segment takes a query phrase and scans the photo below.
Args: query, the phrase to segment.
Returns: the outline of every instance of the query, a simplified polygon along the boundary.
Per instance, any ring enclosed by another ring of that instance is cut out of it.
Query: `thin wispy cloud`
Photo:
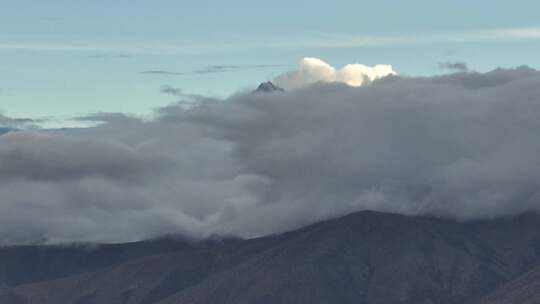
[[[461,72],[465,72],[469,70],[469,69],[466,63],[462,62],[440,62],[438,65],[440,69],[447,70],[452,70]]]
[[[166,75],[186,75],[186,73],[169,71],[163,70],[146,70],[148,71],[143,71],[139,73],[142,74],[149,74]]]
[[[220,73],[237,71],[242,70],[246,70],[259,69],[279,67],[287,67],[287,65],[212,65],[201,69],[193,71],[191,72],[194,74],[205,74]]]
[[[423,32],[395,35],[344,34],[330,33],[297,33],[292,36],[288,34],[282,34],[275,37],[265,36],[263,41],[260,37],[252,37],[240,41],[223,38],[214,40],[220,45],[219,50],[227,50],[257,48],[270,48],[335,47],[357,47],[395,45],[410,45],[430,43],[467,43],[528,40],[540,40],[540,26],[536,27],[522,27],[491,29],[474,29],[462,31],[427,33]],[[136,43],[127,43],[119,45],[103,43],[88,44],[82,43],[57,43],[53,42],[47,43],[23,42],[0,42],[0,50],[26,50],[49,51],[78,52],[120,52],[128,54],[172,54],[210,52],[216,52],[215,43],[188,43],[184,44],[164,43],[157,43],[140,45]],[[146,71],[156,74],[174,74],[177,72],[161,71]]]
[[[50,51],[72,51],[85,52],[108,51],[113,51],[117,50],[113,47],[101,45],[86,46],[82,45],[73,44],[51,43],[35,43],[29,42],[7,43],[0,43],[0,49],[7,50],[27,50]]]
[[[373,46],[400,45],[408,45],[430,43],[466,43],[498,41],[527,40],[536,40],[540,39],[540,27],[528,27],[524,28],[511,28],[484,30],[475,30],[448,32],[432,33],[415,33],[403,35],[367,35],[347,34],[319,33],[319,39],[310,41],[304,41],[305,46],[322,47],[350,47]]]
[[[285,67],[288,65],[212,65],[196,70],[182,72],[171,71],[165,70],[150,70],[139,72],[142,74],[173,75],[193,75],[208,74],[223,73],[240,71],[249,70],[270,68],[281,67]]]
[[[116,58],[125,59],[130,58],[133,56],[129,54],[119,53],[97,53],[88,56],[89,58],[100,59],[112,59]]]
[[[21,50],[36,51],[59,52],[87,52],[96,53],[100,52],[105,53],[121,53],[125,56],[136,54],[167,55],[176,54],[184,54],[196,53],[204,51],[205,47],[194,45],[188,45],[158,44],[156,43],[152,45],[148,44],[143,45],[126,43],[119,45],[104,43],[96,43],[88,44],[84,42],[63,43],[51,42],[43,43],[27,41],[20,42],[4,42],[0,41],[0,50]]]
[[[183,94],[182,90],[179,88],[173,87],[169,85],[164,85],[161,90],[161,93],[174,96],[182,96]]]

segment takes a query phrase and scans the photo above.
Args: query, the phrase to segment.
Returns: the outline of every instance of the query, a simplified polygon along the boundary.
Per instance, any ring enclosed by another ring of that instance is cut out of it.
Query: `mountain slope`
[[[16,295],[23,299],[23,303],[154,303],[180,290],[196,284],[202,281],[212,273],[222,271],[243,261],[248,257],[266,249],[273,242],[240,242],[234,239],[227,239],[222,242],[216,242],[211,246],[200,246],[163,254],[150,256],[132,260],[95,271],[60,279],[24,285],[8,290],[11,296]]]
[[[540,267],[537,267],[529,272],[505,284],[489,295],[483,298],[480,304],[540,304]]]
[[[461,223],[452,221],[423,217],[411,217],[371,212],[360,212],[345,217],[316,224],[285,234],[249,240],[228,242],[219,246],[167,253],[133,260],[96,271],[57,280],[19,286],[3,294],[12,298],[11,303],[42,304],[50,303],[113,304],[247,303],[433,303],[473,303],[503,284],[526,272],[529,268],[540,264],[540,216],[528,215],[512,218]]]
[[[165,237],[152,240],[120,244],[95,245],[83,244],[60,246],[62,245],[23,246],[0,247],[0,286],[11,286],[59,278],[96,270],[133,259],[158,254],[183,250],[191,250],[215,246],[212,240],[201,242],[175,237]]]
[[[494,226],[489,222],[464,224],[423,218],[414,218],[370,213],[355,215],[313,227],[232,270],[215,275],[197,286],[180,292],[159,304],[188,303],[423,303],[462,303],[471,302],[498,285],[526,269],[525,264],[538,264],[538,232],[528,229],[538,227],[538,218],[524,218],[508,221],[499,221]],[[522,255],[514,261],[515,254],[508,251],[519,251]],[[498,244],[498,236],[504,236],[500,241],[508,244]],[[502,231],[509,231],[506,239]]]

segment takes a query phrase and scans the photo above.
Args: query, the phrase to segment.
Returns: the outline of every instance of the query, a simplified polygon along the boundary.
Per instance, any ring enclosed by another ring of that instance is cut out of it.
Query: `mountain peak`
[[[282,88],[277,86],[270,81],[268,81],[260,84],[254,92],[260,92],[264,93],[275,92],[282,92],[285,90]]]

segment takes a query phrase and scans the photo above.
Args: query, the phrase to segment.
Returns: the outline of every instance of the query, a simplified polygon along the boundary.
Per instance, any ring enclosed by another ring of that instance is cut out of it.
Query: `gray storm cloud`
[[[41,240],[52,242],[79,241],[123,241],[141,239],[165,233],[179,233],[199,237],[215,234],[230,234],[248,237],[280,232],[320,220],[360,210],[373,210],[415,215],[420,214],[462,219],[487,218],[540,210],[540,72],[526,67],[499,69],[487,73],[465,72],[422,78],[390,76],[359,87],[338,83],[319,83],[286,92],[271,94],[240,93],[223,100],[200,98],[194,107],[186,108],[182,102],[158,110],[156,119],[148,121],[117,114],[97,114],[87,119],[104,122],[97,127],[54,131],[12,132],[0,136],[0,237],[1,243],[20,243]]]

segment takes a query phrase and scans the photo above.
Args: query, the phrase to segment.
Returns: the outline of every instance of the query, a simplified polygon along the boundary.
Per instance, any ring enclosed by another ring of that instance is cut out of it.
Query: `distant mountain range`
[[[471,303],[488,304],[511,303],[540,303],[540,215],[528,214],[509,218],[464,222],[425,217],[414,217],[372,212],[359,212],[340,218],[322,222],[288,233],[246,240],[229,238],[198,241],[172,237],[148,241],[114,245],[40,246],[0,247],[0,304],[97,304],[264,303],[295,303],[444,304]]]
[[[2,135],[6,133],[10,132],[14,130],[13,128],[4,127],[0,126],[0,135]]]

